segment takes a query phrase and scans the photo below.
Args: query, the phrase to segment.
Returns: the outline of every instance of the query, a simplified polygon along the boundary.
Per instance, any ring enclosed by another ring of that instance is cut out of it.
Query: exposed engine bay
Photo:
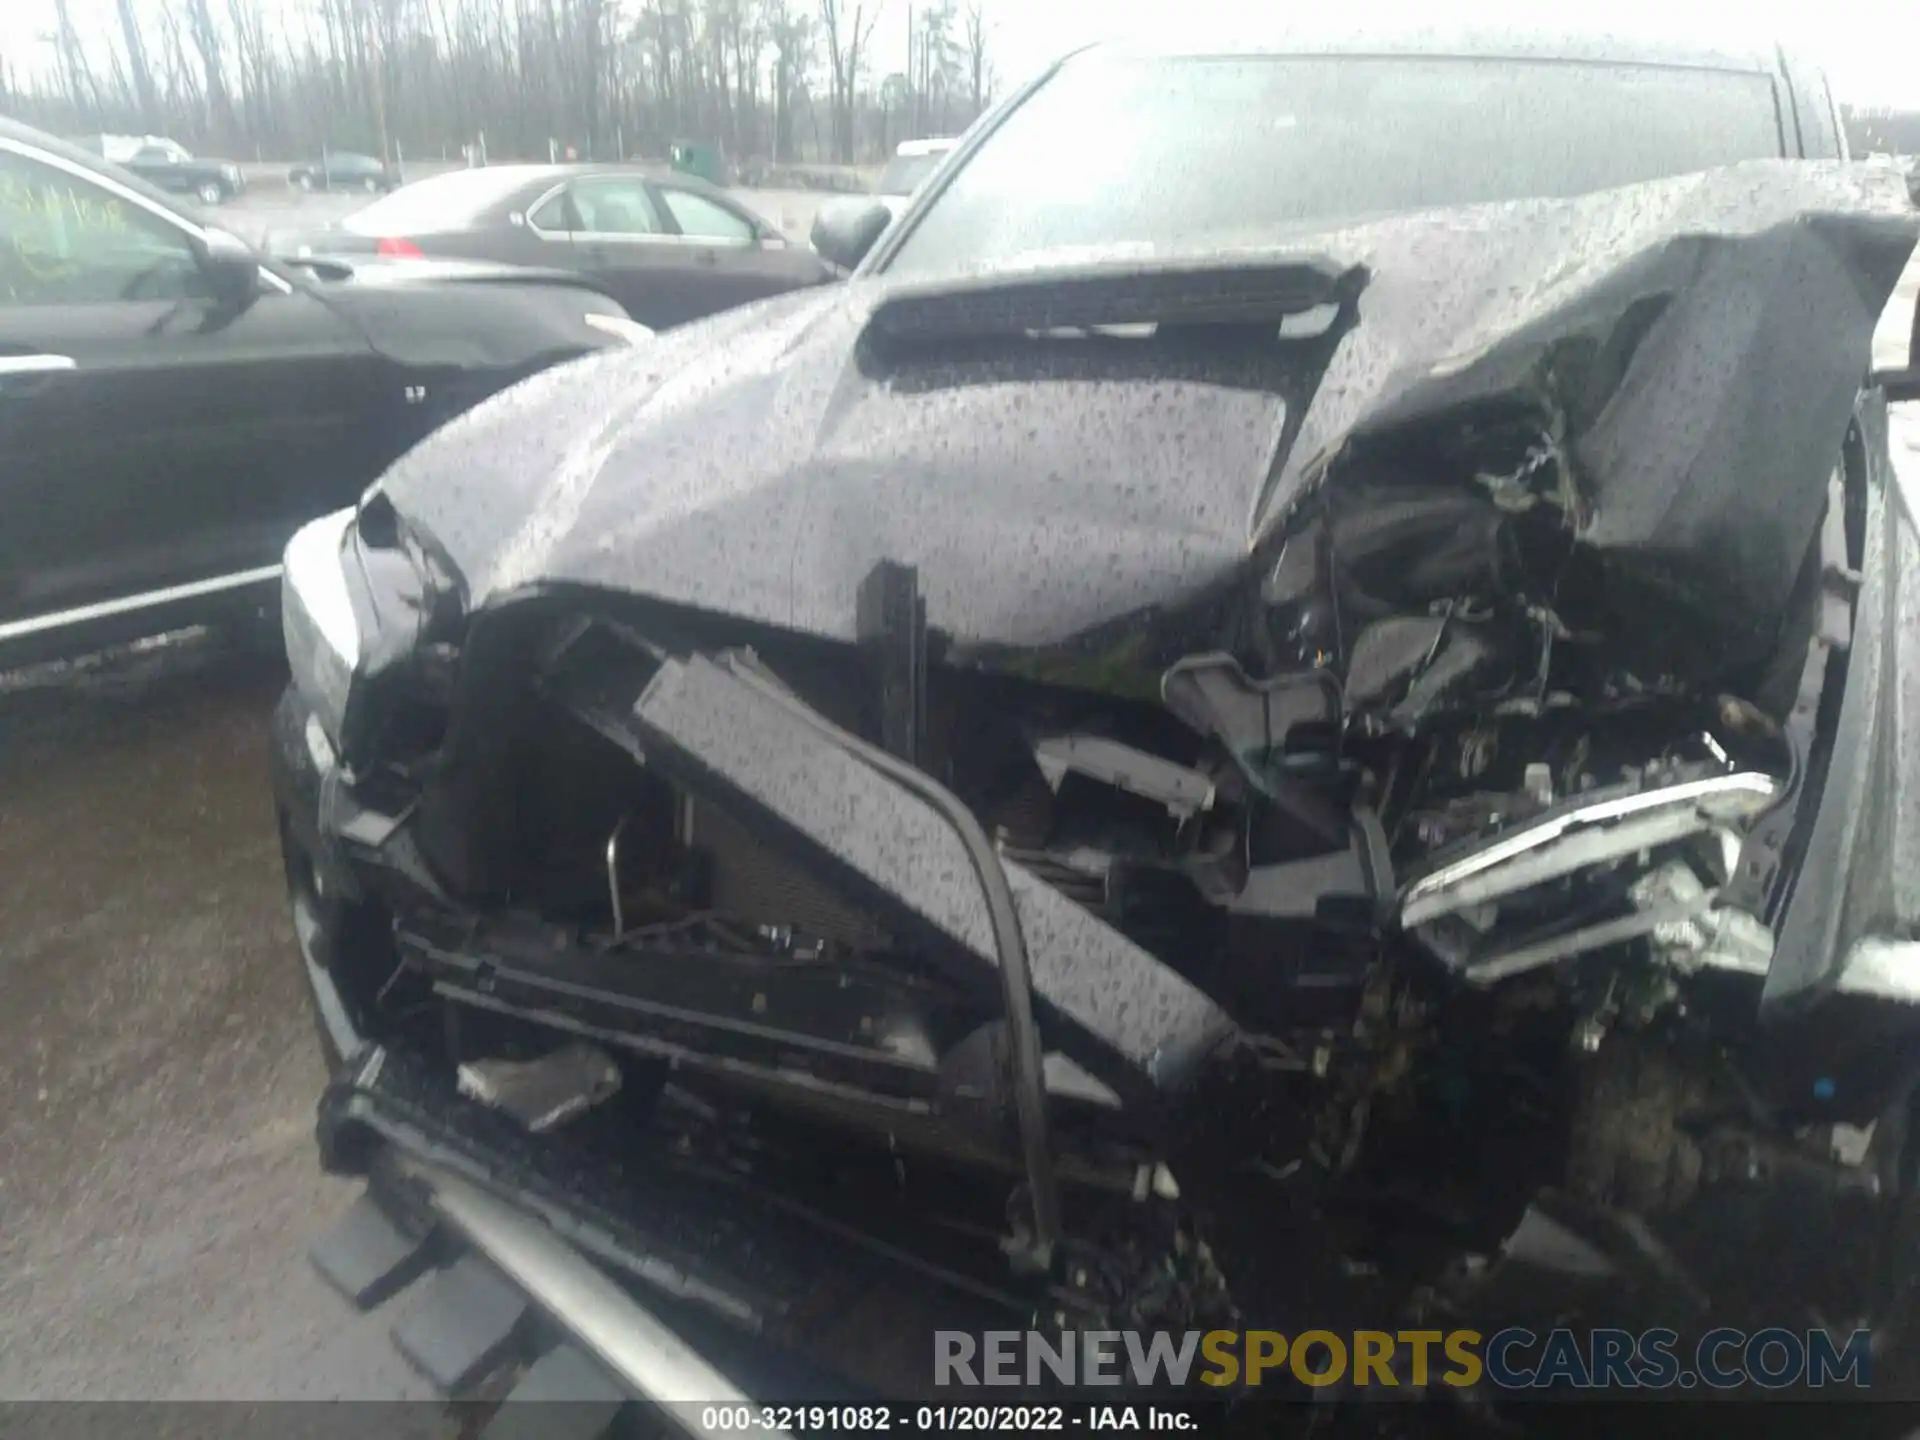
[[[420,867],[461,902],[397,904],[380,1009],[473,1096],[542,1133],[613,1097],[736,1182],[807,1195],[787,1169],[797,1133],[896,1176],[886,1239],[926,1272],[1033,1307],[1066,1289],[1069,1314],[1172,1328],[1441,1305],[1471,1307],[1493,1259],[1542,1203],[1569,1209],[1624,1252],[1609,1262],[1663,1299],[1721,1288],[1740,1274],[1696,1275],[1635,1226],[1727,1207],[1727,1191],[1770,1194],[1777,1175],[1843,1196],[1876,1192],[1864,1147],[1874,1116],[1826,1117],[1836,1080],[1779,1068],[1759,1023],[1782,862],[1768,828],[1821,757],[1817,715],[1847,644],[1848,498],[1837,473],[1785,654],[1756,677],[1784,706],[1639,680],[1532,596],[1483,591],[1372,619],[1347,646],[1345,674],[1323,663],[1262,683],[1224,651],[1184,659],[1164,672],[1158,703],[949,664],[906,568],[881,566],[859,596],[871,634],[858,649],[720,632],[710,617],[606,609],[530,623],[514,643],[536,647],[506,727],[449,739],[468,764],[426,783],[409,829]],[[529,1109],[502,1104],[500,1076],[517,1068],[579,1075],[584,1054],[606,1070]],[[836,1226],[871,1222],[874,1196],[815,1179],[811,1203]],[[974,1236],[981,1254],[913,1253],[915,1223]],[[1294,635],[1308,633],[1316,595],[1296,602]],[[969,1178],[908,1184],[911,1170]]]
[[[882,1389],[923,1370],[927,1329],[985,1314],[1016,1328],[1489,1325],[1505,1314],[1589,1324],[1803,1324],[1897,1332],[1907,1292],[1908,1111],[1920,1010],[1882,995],[1780,993],[1774,962],[1836,751],[1868,564],[1886,513],[1863,455],[1844,356],[1833,361],[1826,471],[1770,477],[1771,510],[1721,552],[1668,546],[1630,492],[1636,473],[1600,390],[1685,354],[1702,317],[1687,291],[1654,306],[1629,285],[1578,386],[1541,381],[1568,353],[1536,347],[1525,382],[1492,350],[1497,386],[1419,405],[1330,449],[1244,563],[1214,584],[1046,645],[1005,645],[948,631],[917,566],[882,558],[844,596],[851,638],[578,582],[551,586],[393,664],[348,779],[334,768],[316,803],[354,878],[341,928],[361,946],[331,963],[368,1054],[351,1055],[322,1112],[332,1162],[352,1169],[357,1133],[448,1151],[597,1226],[591,1248],[692,1304],[859,1367]],[[909,1355],[850,1349],[835,1322],[860,1284],[916,1298]],[[414,544],[398,508],[378,496],[362,510],[358,543],[370,573]],[[1338,366],[1365,276],[1343,271],[1323,360]],[[1311,395],[1290,397],[1289,435],[1312,429]],[[1717,473],[1722,511],[1758,503]],[[1591,340],[1600,301],[1570,302]],[[1787,580],[1754,601],[1768,564]]]

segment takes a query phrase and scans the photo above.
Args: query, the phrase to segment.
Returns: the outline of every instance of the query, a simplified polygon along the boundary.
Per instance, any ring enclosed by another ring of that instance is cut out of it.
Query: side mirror
[[[242,310],[258,296],[260,259],[245,242],[223,230],[208,228],[200,259],[213,299],[224,307]]]
[[[849,273],[859,265],[891,221],[892,213],[888,207],[868,197],[846,197],[825,202],[817,213],[810,234],[810,241],[815,251],[832,266]]]
[[[1892,401],[1920,400],[1920,305],[1916,305],[1907,361],[1905,368],[1892,368],[1876,371],[1871,378],[1872,382],[1885,390],[1888,399]]]

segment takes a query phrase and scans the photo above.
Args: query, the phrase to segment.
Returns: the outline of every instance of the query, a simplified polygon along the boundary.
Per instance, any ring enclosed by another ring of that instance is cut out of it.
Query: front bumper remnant
[[[363,1311],[389,1305],[399,1314],[392,1331],[397,1348],[442,1394],[458,1400],[498,1391],[499,1376],[516,1377],[481,1435],[496,1440],[518,1435],[530,1415],[540,1420],[539,1433],[576,1435],[586,1440],[608,1433],[624,1408],[644,1405],[672,1433],[703,1434],[701,1415],[716,1406],[738,1406],[740,1415],[760,1413],[739,1375],[756,1376],[752,1363],[722,1369],[649,1305],[532,1215],[452,1172],[390,1152],[377,1168],[377,1179],[313,1252],[323,1277]],[[759,1426],[745,1433],[771,1437],[785,1432]]]

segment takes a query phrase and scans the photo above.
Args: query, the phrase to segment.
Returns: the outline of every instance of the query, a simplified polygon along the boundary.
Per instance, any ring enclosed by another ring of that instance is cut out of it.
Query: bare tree
[[[875,158],[916,101],[929,122],[950,125],[971,114],[991,83],[978,0],[919,0],[912,14],[915,66],[896,80],[872,75],[870,48],[886,0],[164,0],[114,0],[115,25],[88,33],[75,0],[40,0],[51,9],[54,66],[40,76],[17,61],[0,78],[6,111],[51,129],[165,133],[187,144],[289,158],[331,148],[452,157],[480,138],[491,157],[546,159],[550,143],[591,155],[660,154],[676,139],[710,142],[752,169]]]
[[[854,158],[854,98],[861,74],[865,48],[879,14],[880,0],[854,0],[850,16],[846,11],[847,0],[818,0],[830,64],[833,154],[835,160],[845,164]]]
[[[366,57],[366,81],[373,111],[379,152],[383,160],[391,160],[393,154],[389,112],[392,94],[391,59],[401,0],[362,0],[355,7],[362,34],[363,53]]]
[[[610,11],[607,0],[577,0],[574,29],[576,54],[574,64],[577,75],[581,120],[590,149],[597,151],[603,143],[604,123],[603,95],[605,75],[608,63],[608,30]]]
[[[191,114],[196,131],[204,123],[204,117],[199,94],[186,53],[177,12],[170,7],[159,11],[162,36],[161,58],[164,68],[164,92],[166,107],[177,113]]]
[[[231,95],[228,89],[223,62],[223,41],[211,10],[209,0],[188,0],[187,21],[205,78],[206,94],[217,133],[231,138],[237,127]]]
[[[97,89],[69,9],[68,0],[55,0],[56,29],[53,39],[65,92],[77,111],[98,111]]]
[[[958,87],[961,68],[961,52],[953,33],[955,18],[953,0],[937,0],[918,12],[918,36],[915,47],[917,74],[912,80],[916,93],[916,125],[922,134],[947,131],[950,127],[951,100]]]
[[[883,155],[889,153],[900,136],[895,133],[894,120],[898,118],[900,131],[904,133],[914,125],[913,112],[916,99],[914,86],[905,72],[892,72],[884,77],[877,88],[876,97],[879,108],[879,148]]]
[[[783,0],[776,0],[777,7],[770,22],[770,36],[774,51],[772,104],[774,108],[772,150],[773,159],[780,164],[791,161],[795,154],[793,123],[796,102],[803,91],[805,74],[812,64],[814,39],[811,16],[789,12]]]
[[[984,0],[970,0],[964,18],[964,41],[967,76],[970,83],[970,112],[975,118],[984,110],[990,97],[992,81],[988,58],[987,38],[988,34]]]
[[[135,0],[117,0],[117,8],[127,67],[133,88],[143,130],[152,130],[159,125],[159,107],[155,86],[135,8]],[[57,9],[58,23],[63,33],[70,28],[66,0],[60,0]]]
[[[227,0],[228,23],[233,36],[243,116],[242,127],[253,142],[257,153],[261,147],[280,140],[275,110],[275,58],[265,32],[258,0]]]

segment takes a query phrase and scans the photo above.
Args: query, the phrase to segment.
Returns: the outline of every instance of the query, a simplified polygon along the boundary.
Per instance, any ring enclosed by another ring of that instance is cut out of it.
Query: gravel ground
[[[284,906],[266,780],[266,715],[282,680],[275,668],[197,643],[157,650],[83,672],[8,676],[0,697],[0,965],[8,997],[0,1013],[0,1343],[0,1398],[399,1398],[427,1393],[389,1348],[383,1322],[355,1317],[307,1269],[304,1247],[351,1200],[352,1190],[317,1173],[310,1127],[322,1077]]]

